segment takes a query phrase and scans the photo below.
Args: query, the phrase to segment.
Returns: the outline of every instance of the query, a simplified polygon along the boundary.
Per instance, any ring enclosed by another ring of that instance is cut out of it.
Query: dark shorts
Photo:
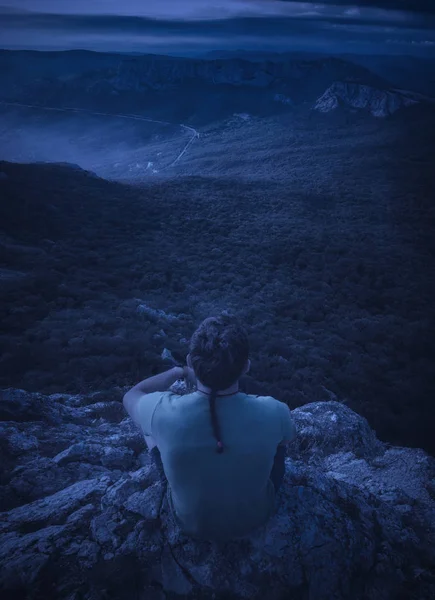
[[[275,455],[274,462],[270,475],[270,478],[275,488],[275,492],[278,492],[283,480],[285,472],[285,459],[287,446],[278,446],[277,451]],[[150,454],[159,472],[161,479],[166,480],[162,462],[160,452],[157,446],[154,446],[150,452]]]

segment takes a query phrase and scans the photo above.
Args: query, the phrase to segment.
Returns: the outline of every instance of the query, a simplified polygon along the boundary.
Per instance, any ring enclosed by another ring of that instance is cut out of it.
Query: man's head
[[[197,378],[203,385],[216,390],[225,390],[238,381],[238,379],[248,371],[250,367],[248,338],[246,331],[234,316],[223,314],[221,316],[206,318],[192,335],[187,358],[187,363],[194,371]]]

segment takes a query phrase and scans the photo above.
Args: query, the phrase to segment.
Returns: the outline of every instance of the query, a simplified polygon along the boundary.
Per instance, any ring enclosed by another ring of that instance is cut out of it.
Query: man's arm
[[[123,397],[123,404],[126,410],[134,422],[139,423],[137,412],[138,401],[145,395],[158,391],[165,391],[179,379],[182,379],[185,375],[183,367],[173,367],[167,371],[148,378],[142,381],[129,390]]]

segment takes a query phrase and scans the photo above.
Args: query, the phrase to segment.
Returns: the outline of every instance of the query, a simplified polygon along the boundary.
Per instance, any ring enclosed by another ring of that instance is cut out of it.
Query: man
[[[222,541],[243,537],[265,524],[275,510],[275,496],[283,480],[286,444],[294,439],[296,432],[288,406],[274,398],[249,395],[239,392],[239,378],[250,370],[248,337],[245,330],[234,318],[225,314],[219,317],[211,317],[204,320],[192,336],[187,357],[187,367],[176,367],[139,383],[124,395],[123,403],[131,418],[142,428],[149,450],[154,456],[168,482],[167,491],[169,504],[175,519],[183,532],[198,539]],[[167,390],[177,380],[185,377],[196,384],[197,390],[193,393],[181,396]]]

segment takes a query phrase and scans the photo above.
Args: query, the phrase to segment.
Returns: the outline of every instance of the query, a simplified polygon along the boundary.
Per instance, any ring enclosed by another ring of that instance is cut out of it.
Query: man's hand
[[[128,391],[124,398],[127,396],[131,398],[134,396],[139,397],[144,394],[149,394],[158,391],[166,391],[179,379],[183,378],[184,374],[182,367],[174,367],[164,372],[157,375],[155,375],[144,380]]]

